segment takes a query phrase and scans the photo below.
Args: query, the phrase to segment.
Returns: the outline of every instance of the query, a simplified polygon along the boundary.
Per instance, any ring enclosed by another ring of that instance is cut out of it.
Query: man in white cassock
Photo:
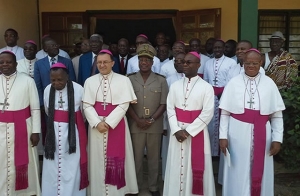
[[[88,180],[87,159],[87,138],[85,126],[81,111],[83,87],[76,83],[69,80],[67,67],[61,63],[56,63],[51,66],[50,75],[51,84],[46,87],[44,91],[44,103],[45,111],[48,116],[47,127],[47,131],[45,143],[45,150],[43,163],[42,184],[42,196],[51,196],[55,195],[60,196],[86,196],[86,188],[89,184]]]
[[[162,159],[162,178],[164,181],[165,175],[166,166],[168,150],[170,135],[170,128],[167,115],[167,112],[165,112],[164,115],[164,120],[163,124],[164,128],[162,143],[161,155]],[[178,80],[184,78],[183,67],[183,65],[185,54],[184,52],[180,52],[175,56],[174,63],[174,67],[177,72],[178,73],[170,75],[166,78],[168,85],[169,89],[171,85]]]
[[[236,66],[234,70],[230,72],[230,76],[228,77],[232,78],[236,76],[241,73],[245,73],[243,63],[244,63],[245,53],[247,51],[251,48],[252,48],[252,43],[250,41],[246,40],[242,40],[238,42],[236,48],[236,56],[239,63],[238,62],[238,66]],[[261,66],[259,71],[261,74],[265,74],[265,71]]]
[[[39,175],[39,169],[37,151],[36,146],[39,142],[40,124],[40,114],[38,93],[33,79],[27,75],[16,71],[17,64],[16,61],[16,56],[10,51],[4,51],[0,53],[0,72],[2,73],[0,76],[0,88],[2,91],[0,94],[0,144],[0,195],[25,195],[27,196],[34,195],[40,196]]]
[[[230,74],[229,78],[232,78],[240,74],[244,74],[245,70],[244,69],[244,60],[246,51],[248,51],[251,47],[252,49],[252,44],[250,41],[246,40],[242,40],[238,42],[236,49],[236,56],[238,60],[238,66],[236,66],[234,70],[230,71],[229,76]],[[223,180],[223,176],[224,160],[224,156],[221,152],[220,155],[219,167],[218,178],[218,183],[221,184],[222,184]],[[265,74],[265,72],[263,68],[261,66],[259,70],[260,74]]]
[[[35,42],[31,40],[29,40],[25,42],[24,47],[24,56],[26,57],[17,61],[18,65],[17,67],[17,71],[20,72],[24,73],[28,75],[32,78],[34,78],[34,65],[37,60],[36,57],[37,50],[37,46]]]
[[[128,61],[128,63],[126,73],[128,74],[136,72],[140,71],[139,70],[139,65],[138,54],[134,55],[136,56],[131,57]],[[141,34],[136,37],[136,48],[138,48],[138,46],[142,44],[149,43],[147,35]],[[156,73],[160,73],[161,66],[160,65],[160,60],[155,56],[153,59],[153,65],[151,69],[152,71]]]
[[[169,61],[162,66],[160,70],[160,74],[166,77],[167,78],[176,77],[176,76],[178,73],[175,68],[174,65],[174,61],[177,54],[181,52],[184,53],[185,51],[185,46],[184,42],[180,41],[177,41],[173,44],[172,49],[172,53],[174,58]]]
[[[84,86],[83,105],[85,115],[89,123],[89,140],[88,144],[90,185],[88,189],[88,195],[92,196],[97,195],[104,195],[123,196],[129,193],[137,195],[138,191],[132,146],[131,139],[125,115],[130,103],[136,102],[136,98],[130,80],[126,77],[112,71],[112,66],[114,65],[113,56],[111,52],[107,50],[101,50],[97,57],[97,66],[100,73],[90,77],[86,81]]]
[[[207,61],[211,58],[205,55],[200,52],[201,46],[201,40],[197,38],[192,38],[189,42],[189,50],[192,51],[198,52],[200,56],[200,66],[198,70],[198,75],[202,78],[203,78],[204,68],[206,61]]]
[[[232,59],[225,56],[224,53],[225,45],[224,41],[220,40],[216,40],[213,46],[214,58],[207,61],[204,68],[203,79],[207,82],[213,86],[215,96],[214,97],[214,107],[215,105],[214,115],[211,121],[208,126],[208,131],[209,131],[212,156],[219,156],[219,112],[219,99],[225,86],[231,78],[229,73],[236,69],[237,65],[236,61]]]
[[[223,196],[274,196],[274,175],[273,156],[279,152],[283,136],[283,125],[282,112],[285,108],[283,101],[276,85],[272,79],[258,72],[263,62],[259,51],[255,49],[250,49],[246,54],[244,61],[244,65],[245,73],[240,74],[232,79],[225,88],[220,101],[221,116],[220,127],[220,147],[225,156],[224,167],[223,190]]]
[[[18,32],[14,29],[10,28],[5,31],[4,36],[5,43],[7,44],[6,46],[0,49],[0,52],[6,51],[10,51],[14,53],[16,56],[17,61],[24,58],[23,48],[17,45],[17,41],[19,40]]]
[[[214,95],[213,88],[206,82],[197,75],[197,71],[200,65],[200,55],[196,52],[190,52],[185,56],[183,70],[185,74],[185,78],[175,82],[171,85],[167,100],[167,109],[170,127],[171,129],[166,171],[163,196],[189,196],[196,195],[215,196],[215,188],[210,147],[209,136],[207,129],[207,125],[210,121],[213,115],[214,105]]]

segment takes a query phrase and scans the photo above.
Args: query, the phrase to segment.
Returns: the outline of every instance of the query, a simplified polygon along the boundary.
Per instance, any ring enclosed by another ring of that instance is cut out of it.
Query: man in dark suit
[[[116,61],[114,66],[116,70],[118,65],[118,69],[120,71],[116,73],[119,73],[123,75],[126,75],[126,73],[128,61],[132,56],[133,55],[129,54],[129,43],[127,39],[123,38],[121,38],[118,42],[118,50],[117,63]],[[116,72],[115,69],[114,71]]]
[[[43,100],[44,88],[45,90],[46,86],[50,84],[50,68],[52,64],[59,62],[64,64],[67,68],[69,72],[69,77],[72,81],[76,81],[76,78],[72,62],[71,60],[64,57],[58,55],[59,53],[59,46],[54,39],[49,39],[49,40],[45,42],[48,54],[49,55],[37,61],[36,62],[34,68],[34,78],[38,91],[40,103],[42,107],[44,102]]]
[[[91,52],[84,54],[80,57],[79,62],[78,81],[78,83],[82,85],[83,86],[86,79],[91,76],[95,74],[99,73],[98,68],[97,70],[96,57],[97,55],[102,48],[103,42],[103,38],[98,34],[92,34],[90,38],[90,46]]]

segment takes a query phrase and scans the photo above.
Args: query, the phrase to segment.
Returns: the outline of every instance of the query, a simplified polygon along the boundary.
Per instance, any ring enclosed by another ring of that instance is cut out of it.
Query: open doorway
[[[144,34],[148,36],[150,42],[155,46],[155,37],[158,32],[162,32],[170,38],[170,43],[173,43],[176,39],[176,34],[174,26],[171,18],[163,18],[161,19],[141,19],[137,20],[127,19],[97,19],[95,31],[94,33],[99,33],[104,35],[104,41],[106,44],[115,43],[121,38],[125,38],[129,40],[129,43],[134,44],[136,36],[140,34]]]

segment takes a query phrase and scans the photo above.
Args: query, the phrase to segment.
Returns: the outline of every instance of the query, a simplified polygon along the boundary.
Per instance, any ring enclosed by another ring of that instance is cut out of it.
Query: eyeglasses
[[[57,44],[47,44],[48,47],[55,48],[59,48],[61,46]]]
[[[143,44],[147,43],[145,42],[136,42],[136,44],[137,46]]]
[[[100,62],[102,61],[97,61],[97,65],[102,65],[106,66],[110,63],[114,61],[106,61]]]
[[[188,61],[182,60],[182,63],[188,65],[188,66],[193,63],[201,63],[199,62]]]
[[[261,63],[257,62],[244,62],[244,65],[247,66],[254,65],[252,66],[257,66]]]
[[[173,61],[177,64],[184,64],[184,59],[176,59]]]
[[[152,62],[152,60],[147,58],[143,59],[139,59],[139,63],[144,63],[142,62],[148,63]]]

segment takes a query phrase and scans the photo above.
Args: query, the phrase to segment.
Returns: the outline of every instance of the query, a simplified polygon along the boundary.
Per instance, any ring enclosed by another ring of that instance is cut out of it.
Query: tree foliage
[[[284,134],[282,148],[279,155],[283,159],[285,167],[291,169],[300,169],[300,77],[298,77],[293,79],[293,84],[291,88],[280,91],[285,104],[286,109],[283,113],[284,125]]]

